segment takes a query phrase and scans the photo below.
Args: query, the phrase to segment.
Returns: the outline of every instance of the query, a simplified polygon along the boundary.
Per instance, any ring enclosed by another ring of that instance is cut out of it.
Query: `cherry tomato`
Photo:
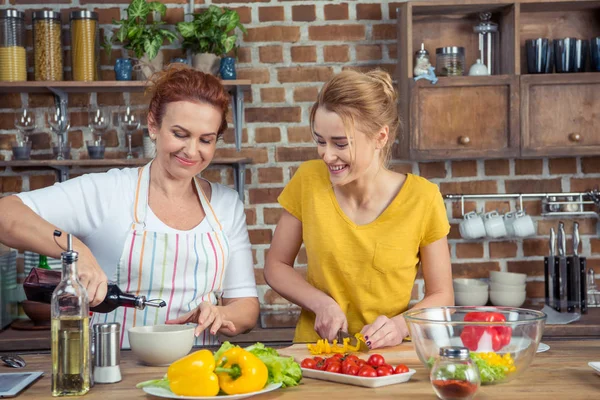
[[[396,366],[394,370],[394,374],[400,374],[404,373],[409,372],[409,370],[407,366],[403,364],[400,364]]]
[[[371,366],[366,365],[360,369],[358,373],[358,376],[365,377],[377,377],[377,373],[375,369]]]
[[[338,353],[334,354],[331,358],[336,359],[341,359],[345,356],[341,355],[343,354]]]
[[[325,361],[321,359],[321,360],[316,363],[316,365],[315,369],[323,371],[324,369],[325,371],[326,364],[325,366]]]
[[[330,363],[330,364],[326,366],[325,371],[327,372],[340,373],[341,371],[341,363],[337,362],[333,362],[335,363]]]
[[[362,366],[368,365],[366,361],[362,359],[360,359],[357,361],[357,365],[360,367],[364,367]]]
[[[345,360],[354,360],[352,361],[358,362],[359,358],[355,355],[351,354],[347,355],[346,354]]]
[[[349,368],[346,374],[349,375],[354,375],[354,376],[358,375],[360,369],[357,365],[349,367]]]
[[[385,364],[385,360],[383,356],[379,354],[374,354],[370,356],[367,362],[367,364],[371,365],[372,366],[377,367],[382,365]]]
[[[393,375],[394,373],[394,369],[391,367],[386,365],[382,365],[382,366],[377,367],[376,372],[377,372],[377,376],[384,376]]]
[[[312,359],[311,358],[307,358],[303,360],[302,359],[301,366],[302,368],[311,369],[316,369],[316,367],[317,363]]]
[[[358,366],[355,360],[351,359],[345,359],[342,363],[342,370],[341,370],[343,374],[348,374],[349,369],[352,367],[357,367],[358,369]]]
[[[323,358],[321,357],[316,356],[312,358],[314,359],[313,360],[317,363],[322,362],[323,360]]]

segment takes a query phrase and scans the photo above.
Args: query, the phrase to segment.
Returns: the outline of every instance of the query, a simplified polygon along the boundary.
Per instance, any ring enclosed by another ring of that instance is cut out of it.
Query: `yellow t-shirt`
[[[320,160],[312,160],[302,164],[278,199],[282,207],[302,222],[303,238],[307,255],[307,282],[335,299],[347,317],[349,333],[353,334],[360,331],[364,325],[372,323],[378,315],[393,317],[407,310],[419,263],[419,249],[448,235],[449,225],[443,200],[437,186],[423,178],[409,174],[398,194],[376,220],[364,225],[357,225],[348,218],[338,204],[330,180],[326,164]],[[315,314],[303,309],[293,338],[295,342],[313,342],[319,338],[314,330]]]

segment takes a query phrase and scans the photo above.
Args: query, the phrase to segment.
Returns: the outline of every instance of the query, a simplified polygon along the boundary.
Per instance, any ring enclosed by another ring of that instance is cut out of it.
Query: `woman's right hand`
[[[348,325],[346,316],[339,305],[332,298],[328,297],[328,299],[321,305],[317,308],[315,313],[316,317],[314,328],[321,338],[331,341],[337,337],[337,334],[340,330],[348,332]]]
[[[88,296],[90,307],[96,306],[103,302],[107,293],[107,282],[108,280],[106,275],[91,252],[87,247],[83,247],[79,253],[79,258],[77,264],[78,277],[82,285],[86,288]]]

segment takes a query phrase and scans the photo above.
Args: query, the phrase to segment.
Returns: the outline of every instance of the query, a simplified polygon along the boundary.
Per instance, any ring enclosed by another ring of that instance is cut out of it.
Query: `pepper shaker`
[[[119,344],[120,328],[120,323],[103,323],[93,325],[94,341],[95,348],[94,357],[94,377],[96,383],[113,383],[121,381],[120,362],[120,348]]]

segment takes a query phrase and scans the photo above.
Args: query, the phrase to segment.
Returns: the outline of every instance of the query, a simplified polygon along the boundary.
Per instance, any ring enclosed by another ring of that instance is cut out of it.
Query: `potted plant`
[[[158,21],[148,22],[148,18],[154,11],[164,17],[166,12],[166,6],[158,1],[147,2],[146,0],[132,0],[127,9],[127,18],[118,21],[113,20],[114,24],[120,27],[110,38],[107,37],[103,46],[109,54],[113,43],[118,42],[122,44],[124,48],[132,52],[138,61],[138,67],[141,71],[144,78],[148,78],[155,72],[162,69],[163,65],[163,55],[160,49],[165,39],[170,43],[177,38],[176,34],[166,29],[162,28],[162,22]]]
[[[182,45],[184,49],[189,50],[194,54],[193,61],[193,67],[216,76],[219,70],[220,60],[222,56],[227,61],[220,61],[225,65],[230,65],[233,58],[225,56],[236,48],[236,44],[238,36],[234,32],[237,27],[244,33],[247,32],[241,23],[239,15],[236,11],[232,10],[223,9],[217,6],[212,5],[202,13],[194,13],[192,22],[181,22],[177,24],[177,29],[183,39]]]

